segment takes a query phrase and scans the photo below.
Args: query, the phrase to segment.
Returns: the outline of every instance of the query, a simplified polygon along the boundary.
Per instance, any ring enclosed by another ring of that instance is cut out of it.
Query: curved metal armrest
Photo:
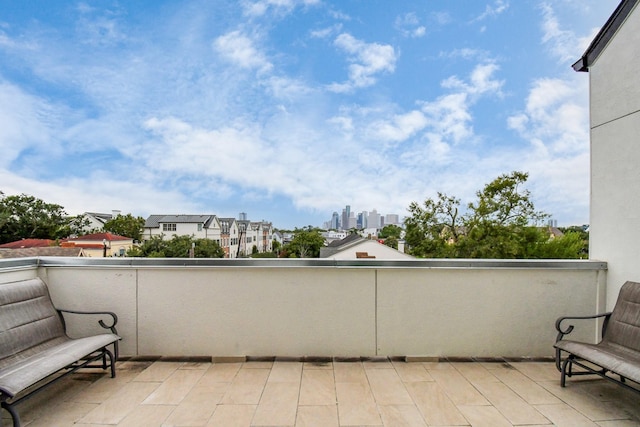
[[[81,311],[71,310],[57,309],[61,313],[79,314],[100,315],[109,315],[112,319],[112,323],[108,326],[101,318],[98,322],[100,326],[106,329],[110,329],[112,333],[117,335],[117,331],[115,325],[117,324],[118,318],[116,314],[112,312],[104,311]]]
[[[589,316],[569,316],[561,317],[556,320],[555,327],[558,332],[556,342],[560,341],[565,335],[567,335],[573,331],[574,327],[573,325],[568,325],[566,329],[562,329],[561,323],[565,320],[574,320],[595,319],[605,317],[602,329],[602,333],[604,334],[606,330],[607,324],[612,312],[603,313]]]

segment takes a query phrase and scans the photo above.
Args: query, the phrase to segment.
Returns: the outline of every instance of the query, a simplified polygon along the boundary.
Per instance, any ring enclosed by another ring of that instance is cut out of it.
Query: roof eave
[[[600,30],[580,59],[571,66],[576,72],[588,72],[589,68],[598,57],[623,23],[640,0],[622,0],[618,6]]]

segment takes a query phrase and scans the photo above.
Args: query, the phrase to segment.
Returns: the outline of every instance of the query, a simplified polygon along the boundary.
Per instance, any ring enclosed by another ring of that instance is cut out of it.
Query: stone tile
[[[74,423],[83,417],[99,405],[92,403],[62,402],[56,405],[55,411],[46,412],[31,422],[28,422],[28,416],[23,415],[20,411],[20,406],[17,407],[23,424],[32,427],[70,426],[74,426]],[[3,419],[3,425],[9,426],[12,425],[8,418]]]
[[[231,383],[234,379],[238,372],[242,368],[242,363],[218,363],[211,366],[206,370],[203,376],[199,381],[198,386],[206,386],[215,383]]]
[[[437,382],[412,382],[405,384],[412,398],[428,425],[438,425],[445,426],[464,425],[468,424],[466,420]]]
[[[422,362],[423,366],[424,365],[427,370],[433,370],[454,369],[452,365],[448,362]]]
[[[614,421],[600,421],[596,423],[598,426],[603,427],[638,427],[640,424],[640,422],[636,420],[637,421],[631,420],[616,420]]]
[[[109,398],[99,405],[80,420],[80,423],[93,424],[117,424],[123,419],[147,398],[152,393],[162,384],[158,382],[132,382],[125,385],[120,391]]]
[[[208,427],[250,427],[257,405],[218,405],[209,421],[206,425]]]
[[[312,405],[316,406],[333,405],[336,403],[336,396],[334,376],[333,370],[315,369],[305,369],[302,373],[302,378],[299,399],[299,405]]]
[[[366,373],[372,393],[378,405],[411,405],[413,402],[403,383],[395,369],[373,369],[371,370],[366,370]]]
[[[555,368],[555,363],[547,362],[515,362],[510,365],[531,379],[537,382],[540,381],[560,381],[560,372]]]
[[[532,406],[527,403],[518,395],[506,385],[500,382],[490,381],[477,381],[476,386],[486,399],[510,421],[513,425],[547,424],[550,422],[545,417]]]
[[[274,361],[248,361],[250,362],[245,362],[242,367],[244,369],[270,369],[274,366]]]
[[[430,374],[434,379],[447,394],[452,401],[457,405],[488,405],[489,403],[475,387],[464,378],[457,370],[453,369],[451,370],[433,370]]]
[[[175,372],[175,371],[184,364],[181,362],[155,362],[139,374],[133,381],[160,382],[165,380]]]
[[[465,377],[470,383],[475,385],[476,382],[499,382],[499,380],[496,376],[491,373],[491,370],[486,368],[483,364],[472,362],[468,363],[465,362],[461,363],[454,363],[453,367]]]
[[[393,362],[393,365],[396,371],[403,382],[430,381],[434,381],[426,369],[423,363],[415,363],[397,362]]]
[[[415,405],[384,405],[380,406],[377,406],[385,426],[402,427],[414,427],[427,426],[418,409]]]
[[[217,404],[221,401],[227,390],[222,390],[216,386],[195,386],[185,398],[175,409],[162,427],[173,426],[198,426],[205,425],[215,410]]]
[[[365,369],[393,369],[393,365],[391,361],[387,358],[371,358],[373,359],[363,361],[362,364]]]
[[[347,383],[351,383],[358,382],[367,383],[367,379],[364,368],[361,362],[334,362],[334,372],[335,382]]]
[[[291,383],[267,382],[263,393],[254,415],[252,424],[258,426],[292,426],[295,424],[299,392],[300,388],[299,383]]]
[[[204,374],[204,370],[180,369],[173,372],[171,376],[164,381],[162,385],[155,390],[142,404],[167,405],[178,405],[191,390]]]
[[[461,405],[458,408],[470,423],[473,427],[511,427],[512,425],[494,406],[479,406],[475,405],[471,406]]]
[[[559,427],[592,427],[597,425],[586,417],[568,405],[563,403],[558,404],[547,404],[535,405],[536,409],[538,410],[556,426]]]
[[[256,405],[258,404],[267,379],[270,373],[270,369],[258,368],[251,368],[245,369],[244,367],[240,369],[222,401],[223,404],[241,404]]]
[[[595,398],[593,395],[587,393],[582,383],[573,383],[564,388],[561,387],[558,381],[544,381],[539,384],[544,387],[560,399],[592,420],[596,421],[621,420],[630,418],[630,414],[619,406],[610,402],[604,402]]]
[[[304,362],[303,366],[305,370],[312,369],[317,369],[332,370],[333,368],[333,363],[331,362]]]
[[[166,424],[164,423],[167,418],[175,408],[175,406],[165,405],[139,405],[125,417],[118,425],[118,427],[129,427],[152,426],[158,426],[169,427],[177,424]]]
[[[268,382],[300,382],[302,374],[303,368],[303,364],[296,362],[280,362],[276,361],[271,369],[270,376],[269,374]]]
[[[316,406],[299,406],[298,408],[295,426],[297,427],[339,427],[337,404],[332,405]]]
[[[378,412],[374,398],[367,384],[359,382],[351,383],[336,383],[336,388],[338,404],[338,411],[339,421],[341,426],[380,425],[382,421]]]
[[[524,375],[520,372],[514,369],[505,369],[503,370],[494,370],[493,374],[505,384],[508,386],[527,402],[532,405],[551,404],[557,404],[562,402],[560,400],[547,390]]]
[[[139,375],[141,371],[127,370],[117,371],[115,379],[109,376],[105,376],[92,384],[80,393],[77,393],[72,400],[76,402],[93,403],[101,403],[119,391],[125,385],[130,382]]]

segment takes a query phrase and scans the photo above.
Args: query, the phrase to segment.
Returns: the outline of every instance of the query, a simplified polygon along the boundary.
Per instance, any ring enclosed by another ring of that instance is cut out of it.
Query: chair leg
[[[6,402],[1,402],[1,407],[7,410],[11,416],[12,418],[13,423],[13,427],[20,427],[21,425],[19,416],[15,408],[11,405]],[[1,419],[0,422],[1,424]]]
[[[562,364],[561,375],[561,381],[560,383],[561,387],[565,387],[566,383],[567,368],[571,369],[571,358],[570,356],[566,358]]]
[[[108,356],[110,362],[111,374],[111,378],[115,378],[116,374],[115,367],[115,360],[114,356],[112,352],[105,348],[104,349],[105,355]]]

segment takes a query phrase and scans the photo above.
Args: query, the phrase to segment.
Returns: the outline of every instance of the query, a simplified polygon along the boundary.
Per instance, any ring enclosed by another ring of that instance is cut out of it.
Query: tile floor
[[[464,425],[479,426],[546,425],[569,426],[640,426],[640,395],[623,389],[604,380],[587,377],[570,379],[566,388],[559,388],[559,375],[553,363],[539,362],[489,363],[471,362],[410,363],[383,361],[311,363],[279,361],[234,363],[146,362],[127,361],[118,363],[117,377],[112,379],[102,372],[84,372],[71,375],[18,406],[25,427],[101,426],[108,425],[143,427],[164,426],[455,426]],[[6,411],[3,411],[3,426],[11,426]]]

